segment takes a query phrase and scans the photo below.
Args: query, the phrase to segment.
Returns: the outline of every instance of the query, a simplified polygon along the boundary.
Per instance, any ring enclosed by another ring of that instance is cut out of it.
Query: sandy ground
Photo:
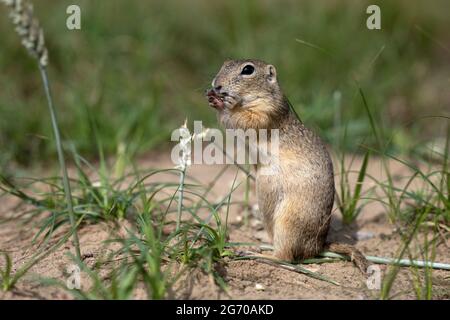
[[[227,261],[220,271],[226,282],[228,288],[225,293],[207,276],[199,271],[194,271],[179,280],[173,291],[172,298],[197,299],[375,299],[380,295],[378,290],[368,289],[365,278],[351,262],[339,262],[305,265],[309,270],[317,272],[339,282],[338,286],[300,274],[256,261]],[[382,257],[395,257],[401,246],[400,238],[397,227],[389,222],[385,208],[379,203],[371,203],[365,207],[355,223],[350,226],[343,225],[338,212],[334,209],[329,239],[353,244],[365,254]],[[0,299],[71,299],[72,297],[61,288],[44,286],[35,280],[35,276],[56,278],[65,281],[67,276],[65,271],[70,262],[66,254],[73,249],[69,242],[31,268],[30,272],[19,282],[14,290],[4,293],[0,292]],[[36,249],[29,246],[34,233],[32,229],[25,229],[13,221],[0,224],[0,251],[7,251],[12,257],[14,270],[23,265]],[[229,217],[230,241],[266,243],[267,237],[258,219],[252,216],[247,227],[243,223],[243,205],[233,205]],[[105,222],[93,225],[85,225],[79,232],[82,254],[88,254],[87,262],[91,264],[107,250],[102,242],[110,237],[113,226]],[[391,293],[397,299],[415,299],[412,272],[407,268],[402,268],[397,277]],[[433,270],[433,299],[450,299],[450,271]],[[236,167],[230,167],[213,188],[211,197],[221,198],[228,193],[236,173]],[[206,184],[221,170],[221,166],[192,165],[188,173]],[[156,156],[150,156],[139,161],[139,166],[144,169],[172,167],[168,153]],[[436,261],[450,263],[448,237],[442,237],[436,251]],[[0,198],[0,217],[10,217],[16,213],[10,209],[16,204],[14,199]],[[406,168],[396,163],[390,163],[392,169],[401,185],[401,177],[411,175]],[[368,173],[382,180],[382,169],[379,161],[371,160]],[[233,194],[233,201],[243,200],[243,185]],[[420,247],[421,242],[412,242],[412,252]],[[359,168],[362,159],[357,158],[353,164],[355,169]],[[379,264],[382,278],[387,267]],[[370,188],[374,183],[368,179],[365,188]],[[250,196],[251,204],[255,203],[254,190]],[[0,266],[4,266],[4,261],[0,259]],[[424,276],[419,272],[422,282]],[[243,178],[240,174],[238,180]]]

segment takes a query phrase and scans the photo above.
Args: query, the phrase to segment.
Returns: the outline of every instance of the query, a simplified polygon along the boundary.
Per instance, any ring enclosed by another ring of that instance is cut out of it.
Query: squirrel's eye
[[[244,66],[244,67],[241,72],[241,75],[249,75],[253,74],[253,73],[255,69],[252,65],[248,65]]]

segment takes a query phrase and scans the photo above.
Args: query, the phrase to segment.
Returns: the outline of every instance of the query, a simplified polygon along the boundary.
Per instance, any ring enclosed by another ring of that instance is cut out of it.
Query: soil
[[[198,299],[377,299],[381,291],[367,288],[366,279],[351,262],[343,261],[329,263],[304,265],[304,267],[339,282],[339,286],[258,261],[242,260],[240,261],[227,261],[221,267],[220,272],[227,284],[226,292],[220,289],[210,277],[197,270],[190,273],[179,280],[174,287],[170,298]],[[382,257],[396,257],[402,245],[398,225],[392,224],[389,220],[386,207],[379,202],[372,202],[365,206],[355,222],[350,225],[344,225],[337,210],[333,210],[332,225],[329,235],[330,240],[353,244],[366,255]],[[65,271],[70,262],[67,252],[73,252],[72,245],[68,242],[63,246],[32,267],[25,277],[20,280],[14,289],[8,292],[0,292],[0,299],[74,299],[62,288],[44,285],[35,277],[53,278],[65,281],[67,275]],[[13,270],[17,270],[37,249],[29,245],[35,233],[32,227],[24,228],[15,219],[0,224],[0,251],[8,251],[13,261]],[[250,215],[248,225],[244,224],[244,209],[242,205],[232,205],[229,215],[230,241],[243,242],[267,242],[267,237],[257,216]],[[91,264],[108,249],[102,242],[110,238],[113,227],[110,223],[102,223],[83,226],[79,232],[82,253]],[[413,272],[408,268],[401,268],[390,294],[396,299],[416,299]],[[450,299],[450,271],[432,270],[433,299]],[[222,198],[229,192],[236,173],[236,167],[230,166],[213,188],[211,198],[216,199]],[[189,175],[206,184],[224,167],[220,166],[192,165],[188,170]],[[173,167],[168,152],[160,155],[152,155],[138,161],[141,169]],[[438,242],[435,261],[446,263],[450,263],[448,236],[442,236]],[[0,218],[13,217],[16,213],[13,209],[17,203],[15,199],[3,197],[0,201]],[[389,166],[396,177],[396,183],[400,185],[406,182],[400,178],[411,176],[409,170],[401,164],[392,162]],[[367,172],[376,179],[383,179],[381,161],[371,158]],[[243,200],[245,188],[242,184],[233,195],[233,201]],[[418,239],[409,246],[414,254],[422,243]],[[357,170],[361,164],[361,159],[357,156],[351,167]],[[368,179],[363,188],[368,189],[376,183]],[[378,265],[383,278],[387,269],[386,265]],[[254,187],[250,195],[250,203],[255,204]],[[424,273],[420,269],[419,276],[420,281],[424,281]],[[353,185],[357,174],[349,176]],[[243,174],[238,174],[238,181],[243,179]],[[4,261],[0,258],[0,267],[4,267]],[[145,294],[138,294],[136,298],[144,298]],[[164,177],[169,180],[174,178]]]

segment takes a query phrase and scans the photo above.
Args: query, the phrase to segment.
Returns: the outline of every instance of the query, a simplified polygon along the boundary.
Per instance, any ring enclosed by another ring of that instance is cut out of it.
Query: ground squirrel
[[[279,159],[275,175],[261,175],[262,165],[256,164],[256,184],[258,204],[263,217],[264,225],[273,243],[275,257],[282,260],[289,261],[314,257],[325,249],[349,255],[362,272],[366,272],[368,264],[363,255],[351,245],[336,243],[326,243],[327,234],[329,229],[335,191],[332,161],[324,144],[316,134],[304,126],[280,88],[275,67],[260,60],[248,59],[250,60],[229,60],[225,62],[212,82],[212,87],[206,94],[210,105],[218,111],[218,120],[228,129],[279,129]]]

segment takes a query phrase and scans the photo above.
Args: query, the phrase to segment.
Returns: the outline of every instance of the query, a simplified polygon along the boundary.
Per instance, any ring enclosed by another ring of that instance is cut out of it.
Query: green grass
[[[253,255],[235,255],[238,244],[228,242],[228,215],[231,204],[249,205],[248,191],[253,183],[248,176],[241,182],[236,177],[227,195],[213,203],[208,196],[224,170],[205,186],[189,175],[189,169],[139,170],[133,160],[137,154],[165,144],[171,131],[187,116],[216,124],[201,94],[225,57],[249,56],[263,58],[277,65],[283,86],[304,122],[323,129],[321,133],[333,146],[340,158],[337,204],[345,223],[352,223],[367,203],[380,201],[401,239],[395,259],[435,260],[437,243],[447,238],[450,219],[449,127],[448,111],[440,108],[448,103],[440,89],[449,70],[440,56],[447,51],[441,40],[446,30],[444,2],[437,6],[406,2],[382,2],[383,31],[365,30],[365,3],[348,1],[345,11],[333,4],[287,1],[280,5],[273,2],[233,1],[212,5],[206,2],[157,1],[149,3],[134,1],[82,1],[83,31],[62,32],[66,2],[41,1],[37,6],[37,13],[46,31],[50,54],[50,70],[55,100],[60,116],[51,123],[44,112],[45,102],[34,65],[20,48],[17,39],[2,18],[0,24],[6,43],[0,51],[0,84],[4,89],[0,95],[0,163],[0,199],[6,195],[20,198],[22,207],[14,218],[37,231],[31,244],[41,248],[14,272],[10,253],[2,252],[0,284],[4,291],[12,290],[34,265],[56,250],[85,225],[103,222],[118,226],[124,219],[132,223],[125,236],[111,235],[107,243],[119,245],[105,260],[99,259],[94,266],[88,266],[78,254],[70,257],[90,279],[91,286],[69,291],[74,297],[84,299],[131,299],[142,288],[149,299],[173,298],[172,290],[179,278],[196,268],[205,272],[226,292],[228,286],[216,268],[230,259],[255,259]],[[63,146],[75,171],[69,183],[59,176],[27,178],[11,169],[16,163],[32,165],[45,159],[51,166],[57,149],[61,153]],[[413,264],[408,270],[417,299],[433,299],[433,269],[427,266],[423,271]],[[396,298],[391,292],[401,267],[395,264],[387,270],[379,296],[384,299]],[[335,281],[295,264],[265,261],[337,285]],[[364,152],[361,166],[354,172],[343,165],[347,151]],[[401,188],[395,173],[391,171],[388,161],[396,162],[412,171]],[[385,181],[367,174],[368,163],[376,157],[382,161]],[[445,136],[445,148],[440,152],[423,150],[425,140]],[[50,142],[52,126],[62,128],[65,145]],[[244,201],[232,201],[235,190],[241,184],[245,185]],[[302,263],[333,262],[336,257],[313,258]],[[68,289],[57,279],[43,279],[43,283]],[[375,186],[364,192],[363,184],[374,181]],[[160,175],[173,175],[176,182],[168,182]],[[357,183],[353,188],[348,179],[354,173]],[[412,242],[421,243],[419,253],[413,250]],[[417,181],[424,186],[419,190],[412,187]],[[49,247],[45,246],[56,237],[57,241]],[[92,164],[91,158],[99,160],[97,165]],[[425,114],[437,117],[421,118]],[[116,159],[112,164],[105,159]]]
[[[366,143],[373,144],[367,119],[354,90],[353,79],[357,79],[371,98],[377,118],[388,124],[382,138],[394,140],[390,147],[399,152],[414,152],[422,140],[438,135],[440,128],[425,122],[413,126],[407,125],[425,115],[448,115],[445,80],[449,73],[445,43],[448,26],[447,13],[450,8],[447,1],[438,1],[431,6],[421,1],[377,1],[382,9],[382,31],[370,31],[365,28],[365,9],[371,1],[346,1],[342,3],[283,1],[229,1],[212,4],[206,0],[193,3],[184,1],[65,1],[42,0],[35,3],[37,13],[45,30],[50,53],[50,76],[53,82],[55,103],[58,107],[64,140],[70,139],[84,157],[91,158],[98,155],[91,124],[95,123],[106,155],[115,154],[121,145],[132,153],[143,152],[168,144],[170,132],[186,117],[204,120],[206,126],[216,126],[216,121],[202,94],[225,59],[231,57],[254,57],[264,59],[276,65],[285,92],[305,122],[320,129],[328,142],[333,142],[337,132],[342,133],[346,126],[352,141],[367,138]],[[20,47],[6,18],[0,21],[3,45],[0,54],[0,85],[2,89],[0,96],[0,160],[4,167],[10,167],[12,161],[30,165],[48,158],[55,152],[49,124],[45,116],[45,104],[38,78],[32,76],[35,66]],[[70,4],[80,4],[82,11],[82,31],[65,30],[65,8]],[[342,123],[336,124],[333,95],[337,92],[341,95]],[[346,145],[346,150],[357,150],[350,140]],[[2,5],[0,15],[7,15]],[[314,47],[324,48],[326,54]]]
[[[365,205],[359,205],[359,203],[363,198],[362,189],[366,175],[366,172],[369,161],[370,152],[368,150],[364,156],[360,169],[356,172],[345,168],[345,153],[342,153],[339,167],[339,192],[335,196],[337,206],[342,216],[344,223],[349,224],[355,220]],[[357,179],[353,191],[351,189],[351,185],[349,181],[349,174],[357,174]],[[355,158],[353,155],[350,165],[351,166]]]
[[[147,172],[134,171],[106,184],[102,187],[94,187],[85,172],[78,168],[81,178],[72,180],[75,216],[78,220],[78,227],[83,228],[86,224],[104,221],[120,224],[123,219],[130,221],[132,226],[125,237],[118,237],[112,233],[106,243],[118,243],[121,247],[109,255],[104,262],[100,257],[94,267],[89,267],[79,258],[72,256],[73,260],[88,278],[91,285],[80,290],[69,290],[60,279],[41,279],[42,284],[57,286],[70,292],[75,298],[88,299],[126,299],[133,298],[138,288],[145,286],[146,298],[153,299],[171,298],[171,287],[181,276],[196,267],[211,276],[226,293],[227,287],[221,275],[217,270],[217,264],[223,264],[228,259],[243,259],[236,255],[233,244],[228,242],[228,215],[231,204],[238,204],[242,206],[245,202],[232,202],[232,195],[240,184],[235,180],[228,194],[216,202],[211,202],[207,199],[212,187],[218,182],[222,172],[218,174],[208,186],[185,182],[182,212],[182,219],[177,223],[180,183],[147,182],[151,177],[159,181],[158,174],[173,174],[175,178],[180,173],[178,169],[154,170]],[[38,222],[38,230],[34,239],[40,243],[54,239],[57,230],[70,225],[67,209],[64,205],[61,180],[56,178],[37,180],[22,186],[3,178],[2,188],[6,193],[20,198],[25,203],[35,208],[23,212],[28,216],[24,223]],[[5,255],[7,262],[1,276],[6,291],[12,289],[20,278],[26,275],[28,269],[43,258],[39,255],[30,259],[28,263],[30,267],[23,271],[19,270],[14,276],[15,281],[11,282],[11,263],[9,256]],[[283,267],[325,281],[337,284],[335,281],[297,265],[285,263]],[[71,233],[64,233],[64,237],[58,241],[58,246],[67,240]],[[40,193],[35,189],[46,189],[52,188],[52,192]],[[99,276],[102,270],[107,270],[107,276]],[[202,210],[208,214],[202,217],[198,214]],[[195,181],[195,177],[187,176],[188,181]],[[121,184],[126,177],[129,182]],[[28,195],[34,190],[35,196]],[[53,252],[52,248],[44,254]],[[110,261],[122,261],[115,264]],[[162,232],[165,228],[171,231]]]

